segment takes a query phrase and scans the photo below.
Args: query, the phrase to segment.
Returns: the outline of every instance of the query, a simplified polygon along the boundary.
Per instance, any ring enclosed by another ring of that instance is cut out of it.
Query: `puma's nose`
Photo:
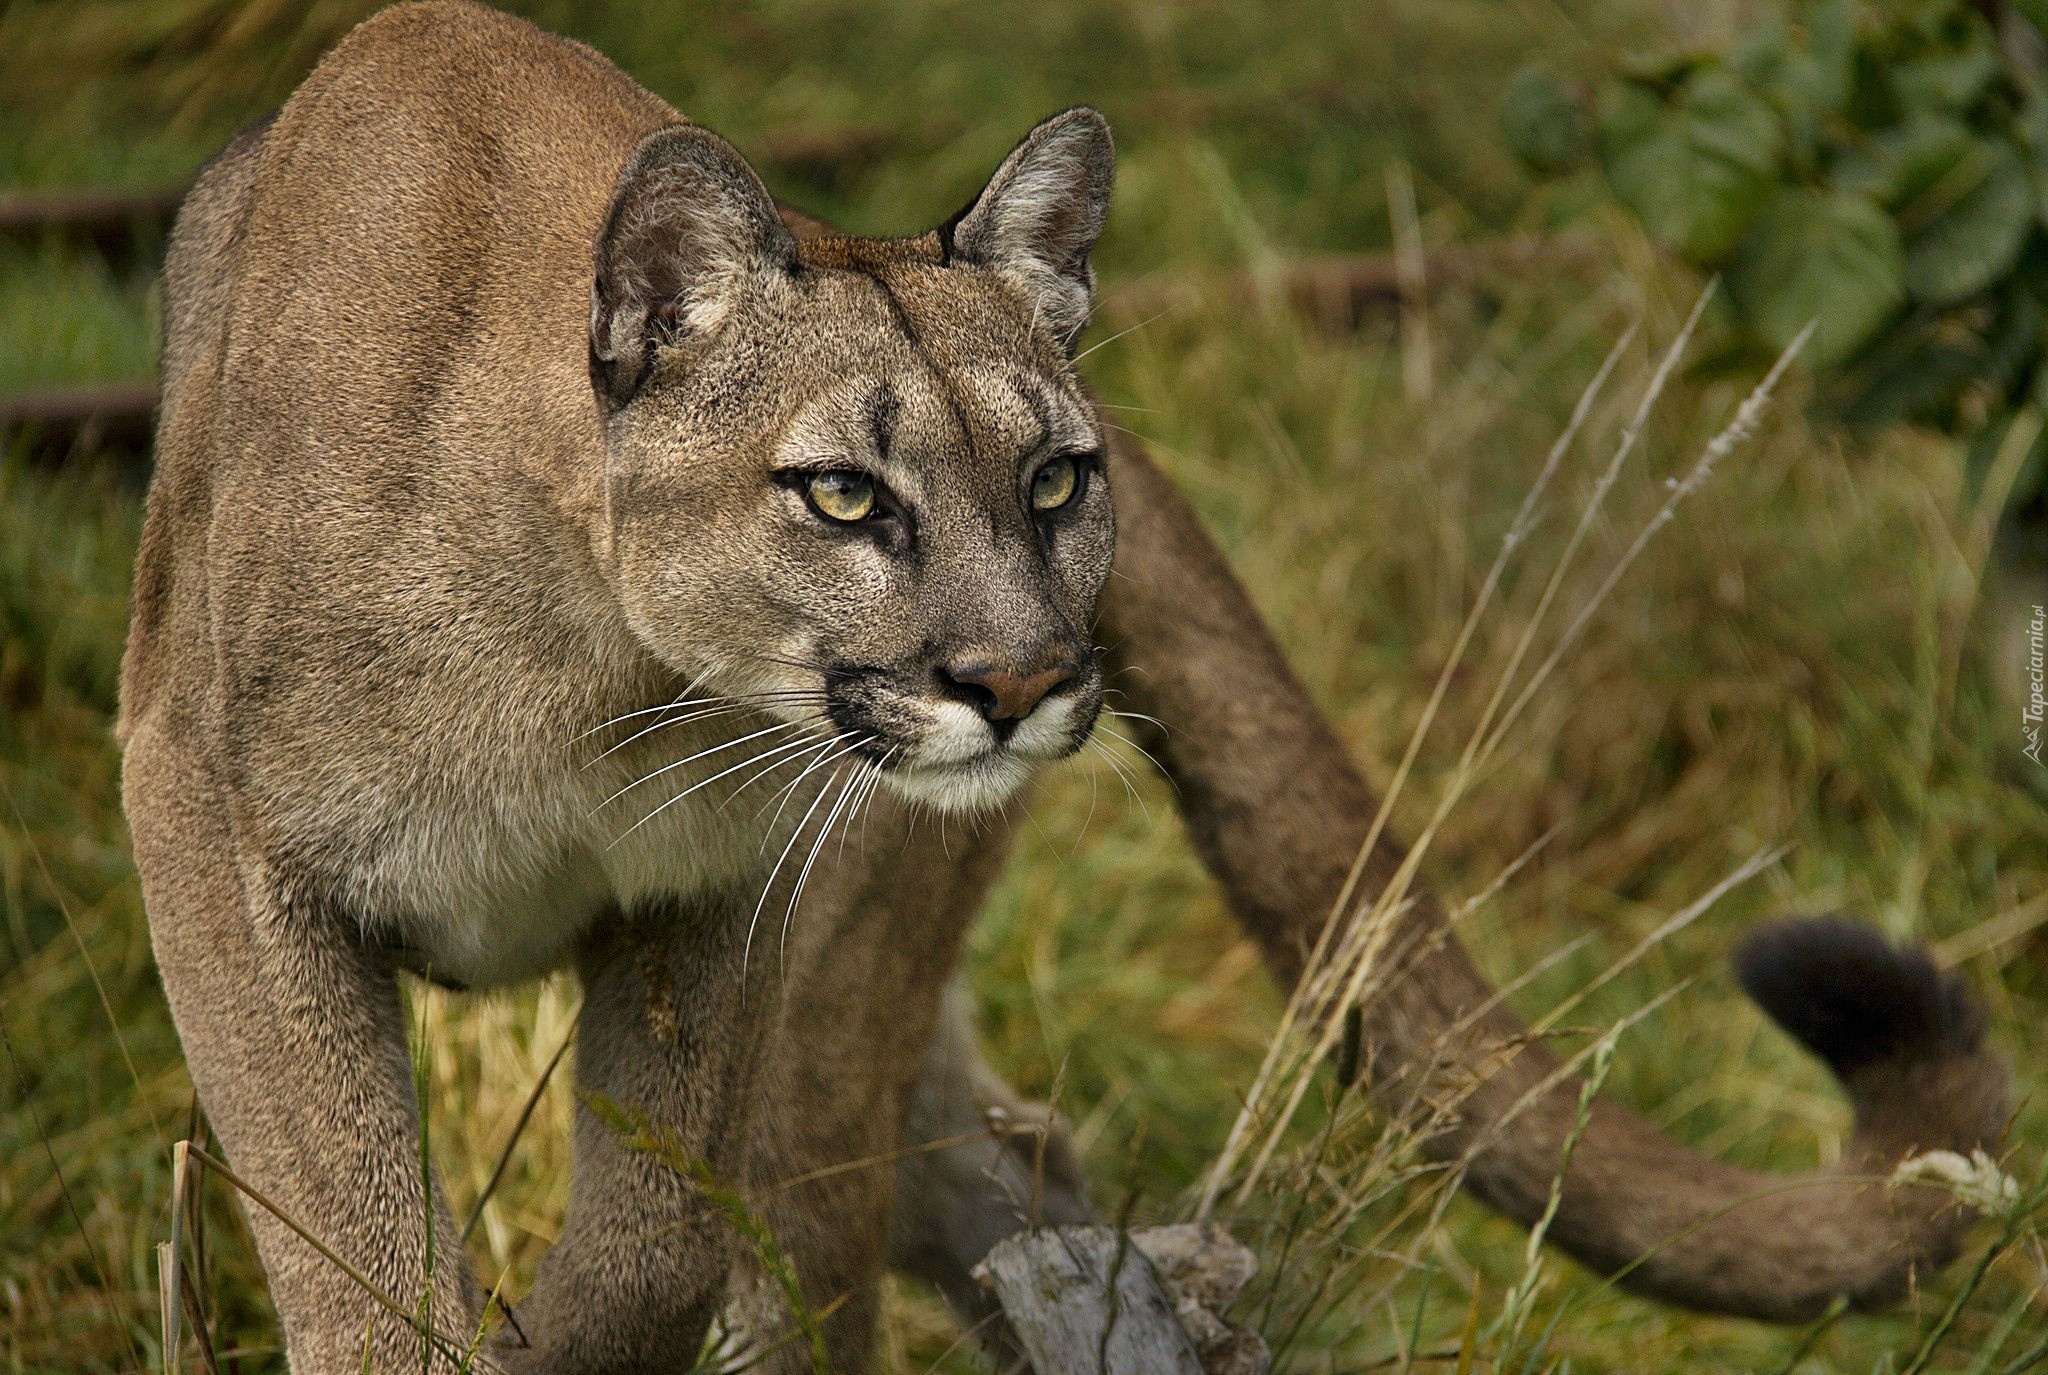
[[[1024,670],[986,658],[974,657],[957,660],[940,668],[939,677],[951,694],[974,706],[991,722],[1014,722],[1028,715],[1045,696],[1074,678],[1080,666],[1072,657]]]

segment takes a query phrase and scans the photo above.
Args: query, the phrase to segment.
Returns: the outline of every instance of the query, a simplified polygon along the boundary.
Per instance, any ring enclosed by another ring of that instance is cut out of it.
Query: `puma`
[[[1068,1157],[993,1139],[905,1157],[899,1168],[822,1169],[976,1129],[990,1100],[1030,1115],[985,1068],[945,991],[962,933],[1003,860],[1005,828],[988,811],[1089,735],[1109,662],[1143,667],[1126,679],[1200,851],[1282,981],[1301,976],[1376,806],[1191,512],[1142,453],[1104,428],[1071,366],[1094,290],[1089,254],[1108,210],[1113,152],[1104,120],[1076,109],[1034,128],[959,216],[912,239],[851,239],[777,205],[738,153],[580,46],[475,4],[429,3],[385,10],[338,45],[272,120],[244,134],[207,168],[180,215],[167,262],[162,412],[122,684],[123,789],[157,957],[196,1087],[234,1169],[365,1276],[449,1335],[475,1332],[484,1304],[439,1192],[423,1201],[399,973],[482,989],[572,966],[582,982],[574,1193],[559,1240],[485,1356],[512,1372],[670,1371],[689,1363],[740,1272],[734,1237],[697,1188],[600,1119],[609,1102],[729,1182],[763,1185],[758,1204],[820,1313],[834,1370],[867,1369],[883,1266],[910,1267],[972,1306],[968,1268],[1020,1219],[1010,1189],[1044,1164],[1044,1219],[1087,1217],[1085,1190]],[[1570,1157],[1552,1240],[1638,1289],[1696,1307],[1786,1321],[1890,1299],[1953,1252],[1969,1216],[1940,1191],[1868,1184],[1911,1151],[1988,1145],[2002,1129],[2007,1080],[1959,983],[1855,926],[1770,927],[1743,956],[1751,991],[1837,1070],[1859,1113],[1841,1166],[1743,1207],[1769,1181],[1699,1157],[1603,1102]],[[1363,1012],[1371,1087],[1391,1101],[1441,1082],[1469,1095],[1431,1143],[1487,1202],[1523,1220],[1544,1207],[1580,1089],[1500,1006],[1426,899],[1407,905],[1393,984]],[[266,1211],[249,1212],[295,1371],[421,1369],[421,1341]],[[1400,854],[1388,841],[1367,858],[1366,890],[1385,883]]]

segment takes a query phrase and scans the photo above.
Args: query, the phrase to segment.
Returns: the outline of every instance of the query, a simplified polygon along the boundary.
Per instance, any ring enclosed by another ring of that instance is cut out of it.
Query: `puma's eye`
[[[872,478],[858,472],[834,470],[817,473],[810,477],[805,488],[808,501],[818,513],[831,520],[843,523],[857,523],[870,517],[877,508],[876,486]]]
[[[1074,457],[1060,456],[1052,459],[1040,468],[1032,480],[1031,493],[1031,505],[1036,512],[1048,512],[1066,505],[1078,492],[1081,482],[1080,471]]]

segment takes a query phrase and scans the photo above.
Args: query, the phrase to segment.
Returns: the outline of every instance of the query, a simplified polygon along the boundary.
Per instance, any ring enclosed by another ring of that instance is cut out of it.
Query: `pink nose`
[[[1075,677],[1078,665],[1067,659],[1027,673],[983,659],[965,659],[948,665],[940,672],[963,698],[973,703],[991,721],[1015,721],[1027,716],[1048,694]]]

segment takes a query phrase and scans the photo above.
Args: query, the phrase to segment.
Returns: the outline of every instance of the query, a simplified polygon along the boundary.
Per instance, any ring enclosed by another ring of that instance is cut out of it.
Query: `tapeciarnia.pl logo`
[[[2032,615],[2027,632],[2028,655],[2026,664],[2027,686],[2027,699],[2023,709],[2023,732],[2026,744],[2022,752],[2037,765],[2042,763],[2042,728],[2044,710],[2048,710],[2048,693],[2044,693],[2044,626],[2048,626],[2048,613],[2044,613],[2044,606],[2036,604],[2032,608]]]

